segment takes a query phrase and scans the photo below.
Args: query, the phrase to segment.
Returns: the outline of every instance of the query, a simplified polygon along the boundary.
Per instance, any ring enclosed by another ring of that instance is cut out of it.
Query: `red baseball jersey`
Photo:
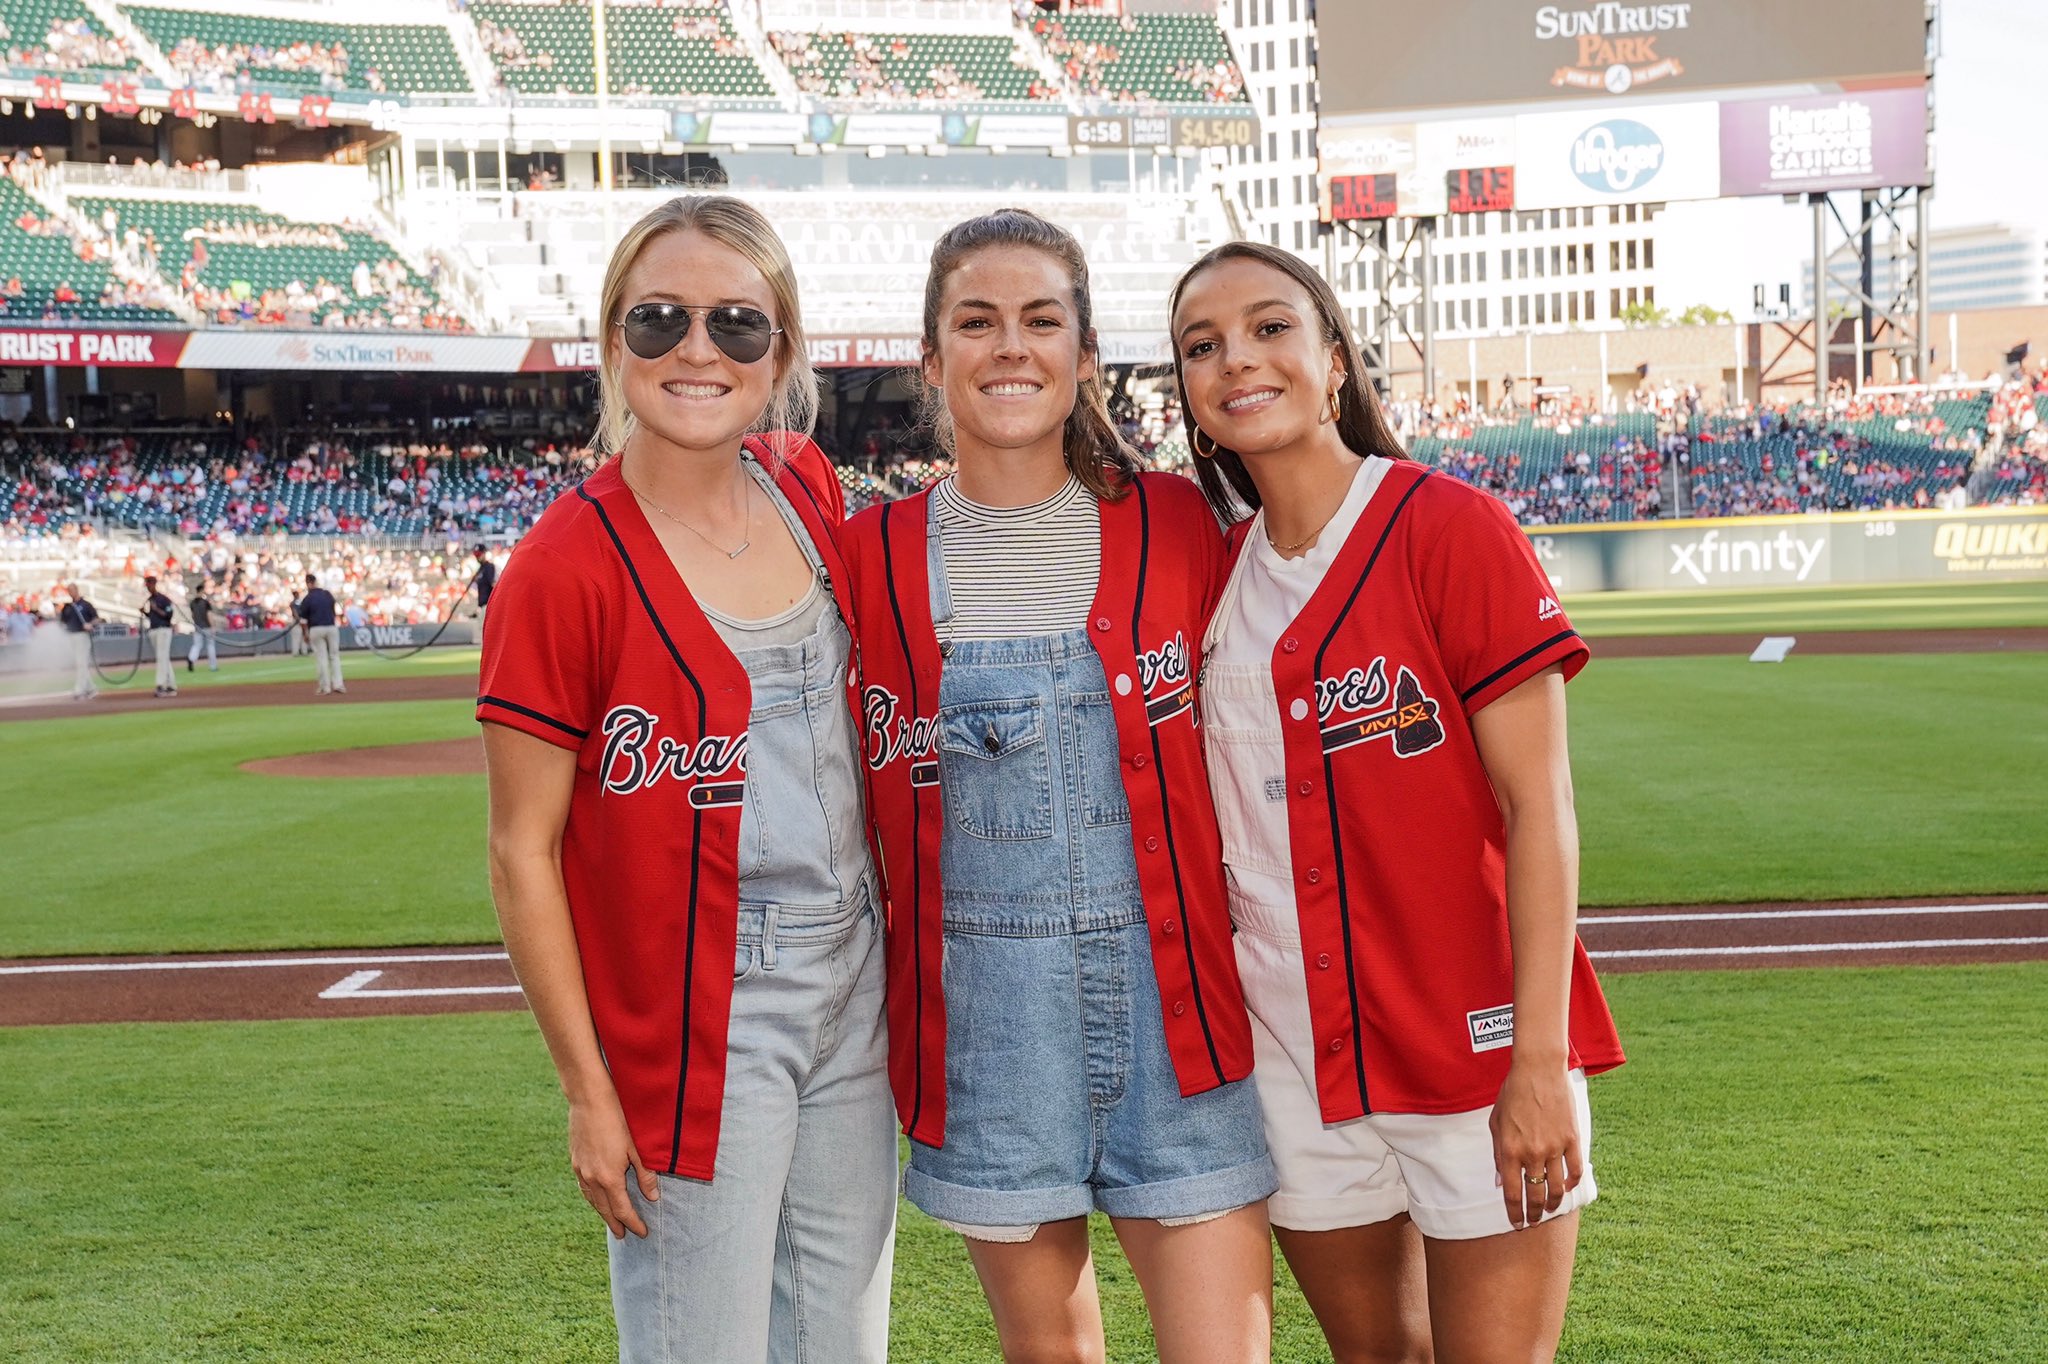
[[[1290,851],[1312,1026],[1318,1042],[1317,1086],[1324,1121],[1337,1123],[1370,1112],[1455,1113],[1491,1105],[1506,1074],[1513,1038],[1513,976],[1506,906],[1504,822],[1472,733],[1471,716],[1546,668],[1561,666],[1567,679],[1584,667],[1589,651],[1567,620],[1524,535],[1498,499],[1411,462],[1395,461],[1309,602],[1276,642],[1272,665],[1285,753]],[[1583,945],[1575,941],[1569,1022],[1570,1064],[1592,1073],[1618,1066],[1625,1057]],[[1248,521],[1230,532],[1230,562],[1243,548]]]
[[[1248,1075],[1252,1056],[1248,1017],[1236,971],[1217,828],[1193,699],[1192,670],[1223,563],[1222,536],[1194,484],[1177,476],[1145,474],[1122,500],[1100,505],[1101,569],[1086,628],[1108,678],[1141,891],[1149,927],[1166,1039],[1183,1095],[1193,1095]],[[888,988],[892,1082],[905,1131],[928,1146],[944,1144],[946,1019],[941,979],[941,837],[945,822],[936,752],[942,659],[932,620],[927,542],[928,493],[863,511],[848,523],[842,538],[863,622],[863,736],[882,872],[889,899]]]
[[[738,913],[738,837],[745,783],[751,691],[745,668],[710,625],[626,486],[615,457],[551,506],[515,549],[497,584],[484,636],[477,718],[524,732],[577,753],[575,784],[561,850],[562,871],[593,1022],[638,1151],[650,1169],[707,1180],[713,1175],[721,1116]],[[825,564],[841,616],[855,619],[834,538],[843,519],[843,495],[829,462],[809,439],[777,434],[787,458],[772,463],[765,444],[749,441],[799,515]],[[858,700],[850,669],[847,704]]]

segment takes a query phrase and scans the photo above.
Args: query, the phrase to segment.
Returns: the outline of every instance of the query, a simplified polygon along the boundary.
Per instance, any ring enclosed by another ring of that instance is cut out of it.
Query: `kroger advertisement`
[[[1720,108],[1713,101],[1633,109],[1625,113],[1598,110],[1522,116],[1515,120],[1515,206],[1521,210],[1595,205],[1710,199],[1721,195]]]

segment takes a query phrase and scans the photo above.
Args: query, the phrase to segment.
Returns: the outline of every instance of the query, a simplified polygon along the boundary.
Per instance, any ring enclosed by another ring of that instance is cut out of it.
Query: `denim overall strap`
[[[942,658],[950,655],[952,648],[947,629],[955,615],[943,558],[942,530],[938,496],[928,492],[926,496],[928,575],[930,585],[931,611],[934,627],[940,638],[940,651]]]

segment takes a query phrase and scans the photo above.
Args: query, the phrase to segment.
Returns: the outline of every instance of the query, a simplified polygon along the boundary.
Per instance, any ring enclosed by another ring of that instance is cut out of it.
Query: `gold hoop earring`
[[[1219,448],[1213,437],[1210,437],[1210,447],[1205,451],[1199,443],[1205,434],[1198,426],[1191,429],[1190,444],[1192,451],[1197,457],[1205,459],[1213,459]]]
[[[1338,424],[1341,420],[1341,389],[1334,389],[1330,392],[1328,409],[1330,422]]]

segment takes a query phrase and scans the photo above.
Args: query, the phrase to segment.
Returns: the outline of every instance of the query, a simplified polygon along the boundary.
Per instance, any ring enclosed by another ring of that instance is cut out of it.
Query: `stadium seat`
[[[206,65],[233,78],[245,71],[255,83],[311,91],[334,87],[357,91],[408,93],[466,93],[473,89],[446,28],[439,23],[414,25],[337,23],[298,18],[272,18],[246,14],[130,5],[122,9],[177,66],[179,44],[190,42],[203,51]],[[287,53],[302,43],[330,51],[338,45],[346,53],[340,72],[330,75],[308,59],[295,68],[270,64],[272,54]],[[230,55],[218,61],[221,48]]]
[[[710,96],[728,98],[769,98],[776,92],[720,7],[686,7],[612,4],[605,7],[610,94],[640,91],[651,97]],[[585,94],[595,90],[594,38],[589,6],[571,3],[518,3],[513,0],[480,0],[469,8],[506,88],[525,94]]]

